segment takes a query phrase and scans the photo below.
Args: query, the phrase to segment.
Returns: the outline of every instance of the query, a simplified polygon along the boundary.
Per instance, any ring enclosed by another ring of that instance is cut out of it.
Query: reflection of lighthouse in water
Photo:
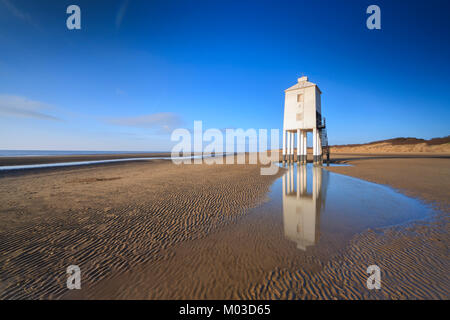
[[[284,230],[286,238],[296,242],[299,249],[306,250],[306,247],[315,245],[319,238],[319,226],[321,209],[325,206],[326,187],[328,178],[328,172],[323,170],[319,167],[315,166],[311,168],[304,165],[297,166],[292,165],[288,167],[288,172],[282,177],[283,207],[283,214]],[[312,192],[308,192],[307,181],[312,169]]]

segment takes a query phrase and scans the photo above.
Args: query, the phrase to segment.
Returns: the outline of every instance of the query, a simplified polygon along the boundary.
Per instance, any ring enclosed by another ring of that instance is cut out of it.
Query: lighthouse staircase
[[[322,155],[324,159],[327,163],[329,163],[330,147],[329,149],[328,140],[326,126],[326,121],[324,117],[323,119],[323,124],[321,124],[320,129],[321,144],[322,150]]]

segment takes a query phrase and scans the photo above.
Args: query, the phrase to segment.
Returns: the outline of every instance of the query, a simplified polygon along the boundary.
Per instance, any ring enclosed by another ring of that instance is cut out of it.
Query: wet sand
[[[56,163],[87,161],[111,160],[114,159],[140,158],[155,157],[170,157],[171,153],[131,153],[127,154],[100,154],[78,155],[45,156],[28,156],[24,157],[18,156],[0,157],[0,166],[21,165],[41,164]]]
[[[350,164],[352,166],[344,167],[331,167],[327,169],[333,172],[344,174],[376,183],[390,186],[409,196],[421,199],[435,206],[440,209],[448,212],[450,209],[450,200],[449,196],[450,188],[450,156],[439,154],[424,155],[416,154],[403,155],[401,154],[371,154],[367,155],[355,154],[333,154],[332,159],[336,163]]]
[[[265,201],[272,182],[279,176],[261,176],[257,165],[193,165],[175,166],[170,161],[150,161],[35,171],[27,173],[6,175],[0,178],[0,240],[2,244],[0,259],[0,298],[127,299],[211,299],[216,298],[305,299],[406,299],[449,299],[448,257],[449,231],[448,210],[429,220],[412,222],[404,225],[366,231],[353,237],[345,249],[334,252],[332,242],[326,259],[312,255],[298,255],[294,244],[280,250],[278,244],[284,236],[275,230],[274,209],[263,205],[256,216],[253,209]],[[382,181],[406,192],[413,192],[445,209],[447,199],[437,190],[448,190],[448,159],[411,159],[406,169],[394,176],[387,174]],[[383,290],[377,292],[361,289],[367,278],[365,268],[373,262],[386,271],[382,275]],[[83,272],[82,290],[69,292],[65,286],[66,276],[65,269],[70,264],[79,264]],[[431,177],[427,187],[438,196],[428,198],[422,179],[415,172],[430,164],[426,161],[436,161],[435,184]],[[362,165],[357,174],[366,175],[377,169]],[[397,172],[402,160],[394,161],[389,170]],[[394,183],[403,183],[406,174],[410,179],[403,189]],[[274,245],[269,248],[260,246],[263,241]],[[351,170],[356,168],[333,168],[329,170]],[[386,161],[378,159],[357,161]]]

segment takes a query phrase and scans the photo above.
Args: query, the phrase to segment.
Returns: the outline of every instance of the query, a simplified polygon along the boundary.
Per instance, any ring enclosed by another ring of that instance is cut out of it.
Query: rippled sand
[[[20,176],[3,177],[0,186],[0,241],[1,245],[0,268],[1,289],[0,298],[58,298],[66,291],[66,267],[71,264],[79,264],[83,273],[83,283],[86,287],[114,273],[122,272],[139,263],[164,259],[171,254],[164,250],[184,241],[199,239],[222,226],[234,221],[246,208],[254,206],[263,200],[275,176],[261,176],[257,166],[234,165],[230,166],[176,166],[168,161],[144,162],[49,171]]]
[[[166,161],[150,161],[142,163],[127,163],[37,172],[0,178],[0,244],[0,298],[75,298],[164,299],[263,298],[354,299],[359,298],[398,299],[449,298],[448,221],[446,211],[429,221],[413,222],[406,225],[367,231],[353,237],[345,248],[336,249],[331,241],[328,245],[329,251],[322,254],[299,254],[295,244],[279,246],[285,235],[276,228],[280,216],[273,215],[271,206],[252,209],[265,200],[271,184],[277,176],[261,176],[257,165],[212,166],[200,165],[175,166]],[[383,290],[376,292],[365,289],[367,265],[373,262],[381,266]],[[69,292],[66,288],[66,267],[71,264],[80,265],[82,272],[82,290]]]

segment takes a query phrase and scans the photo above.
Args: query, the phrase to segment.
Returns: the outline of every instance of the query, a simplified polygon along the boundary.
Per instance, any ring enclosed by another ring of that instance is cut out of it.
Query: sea
[[[11,157],[34,156],[53,156],[76,155],[94,155],[101,154],[99,155],[106,154],[133,154],[140,153],[138,154],[153,153],[170,153],[170,151],[97,151],[75,150],[0,150],[0,157]]]

